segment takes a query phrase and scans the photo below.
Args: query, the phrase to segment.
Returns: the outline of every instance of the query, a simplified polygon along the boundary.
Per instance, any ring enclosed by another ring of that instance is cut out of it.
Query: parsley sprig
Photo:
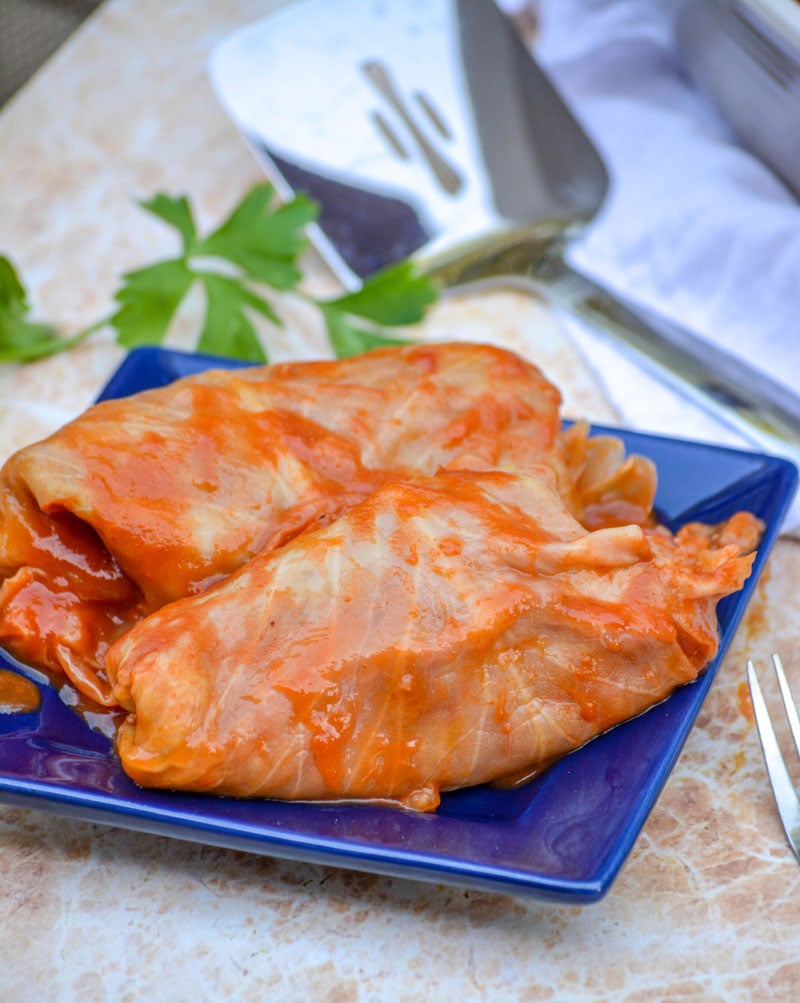
[[[0,361],[31,361],[63,350],[80,341],[84,334],[67,338],[59,337],[54,327],[50,324],[34,322],[29,317],[30,309],[25,289],[8,258],[0,256]]]
[[[26,291],[9,258],[0,256],[0,361],[29,361],[67,349],[107,325],[115,329],[117,342],[126,348],[162,343],[171,323],[190,291],[200,284],[205,298],[205,311],[197,341],[198,351],[259,362],[269,361],[252,321],[257,314],[279,327],[282,323],[268,293],[291,292],[308,300],[321,312],[334,354],[341,359],[380,345],[397,344],[405,340],[387,331],[419,322],[438,293],[433,283],[406,260],[367,279],[359,290],[329,299],[317,299],[301,290],[300,258],[308,245],[304,227],[317,218],[317,205],[301,194],[286,203],[275,205],[272,185],[265,183],[253,187],[220,226],[205,236],[200,235],[187,197],[161,194],[139,204],[178,233],[181,252],[175,257],[123,274],[112,314],[70,337],[61,336],[53,325],[32,320]]]

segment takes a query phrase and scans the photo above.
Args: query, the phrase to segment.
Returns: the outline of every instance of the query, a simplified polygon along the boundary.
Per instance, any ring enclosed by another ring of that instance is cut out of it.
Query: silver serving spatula
[[[567,265],[564,251],[601,208],[609,183],[601,158],[494,0],[426,0],[425,4],[379,0],[302,0],[227,38],[213,53],[209,69],[216,93],[282,195],[304,190],[321,204],[319,221],[310,237],[346,287],[355,288],[363,277],[409,255],[449,287],[489,279],[524,279],[557,304],[571,310],[623,344],[660,377],[763,450],[785,454],[800,464],[800,399],[755,369],[670,323],[612,296]]]

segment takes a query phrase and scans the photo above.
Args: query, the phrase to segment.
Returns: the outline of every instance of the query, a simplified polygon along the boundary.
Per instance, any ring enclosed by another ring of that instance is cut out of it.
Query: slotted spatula
[[[547,297],[614,337],[668,382],[759,447],[800,461],[800,401],[755,369],[673,325],[613,297],[566,264],[565,250],[601,208],[609,184],[599,155],[494,0],[426,0],[426,4],[362,0],[302,0],[227,38],[212,54],[211,81],[225,107],[282,195],[304,190],[320,203],[321,215],[311,237],[338,277],[351,289],[370,273],[410,255],[449,287],[489,279],[526,279]]]

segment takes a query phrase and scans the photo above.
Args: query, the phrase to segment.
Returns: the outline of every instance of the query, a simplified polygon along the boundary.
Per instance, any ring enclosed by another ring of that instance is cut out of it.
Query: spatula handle
[[[768,452],[784,455],[800,467],[800,399],[791,390],[748,363],[666,320],[652,315],[642,308],[630,306],[565,265],[575,289],[572,295],[572,309],[595,328],[619,342],[642,365],[719,421],[736,431],[754,445]]]
[[[655,376],[762,451],[786,457],[800,467],[800,397],[753,366],[671,322],[647,313],[644,309],[628,305],[570,267],[563,255],[569,235],[562,222],[554,221],[530,229],[500,235],[496,241],[478,241],[471,247],[452,248],[435,258],[419,257],[419,265],[448,287],[481,281],[529,280],[546,298],[589,323],[594,329],[612,339]]]

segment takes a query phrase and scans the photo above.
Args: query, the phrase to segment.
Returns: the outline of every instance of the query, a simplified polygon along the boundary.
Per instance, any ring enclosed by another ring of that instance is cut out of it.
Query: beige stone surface
[[[612,890],[600,904],[571,907],[292,863],[57,818],[47,813],[0,805],[0,998],[36,1001],[186,999],[369,1001],[436,999],[741,1001],[797,998],[800,991],[800,870],[785,844],[764,774],[744,680],[746,656],[765,664],[772,649],[780,651],[800,687],[800,543],[782,540],[675,770]],[[264,0],[110,0],[0,114],[0,251],[12,257],[28,284],[37,313],[71,332],[108,314],[120,274],[172,252],[171,233],[134,204],[160,190],[189,194],[205,226],[217,221],[261,175],[209,90],[205,57],[218,39],[278,5]],[[525,290],[505,288],[443,299],[425,325],[425,336],[499,340],[536,358],[564,390],[567,413],[613,421],[614,414],[549,312]],[[124,355],[105,331],[77,350],[28,366],[0,365],[0,456],[52,430],[88,404]],[[281,305],[288,332],[264,331],[273,357],[324,355],[326,345],[313,315],[288,298]],[[172,344],[191,346],[197,307],[191,305],[171,336]],[[308,282],[333,287],[317,258],[308,254]]]

